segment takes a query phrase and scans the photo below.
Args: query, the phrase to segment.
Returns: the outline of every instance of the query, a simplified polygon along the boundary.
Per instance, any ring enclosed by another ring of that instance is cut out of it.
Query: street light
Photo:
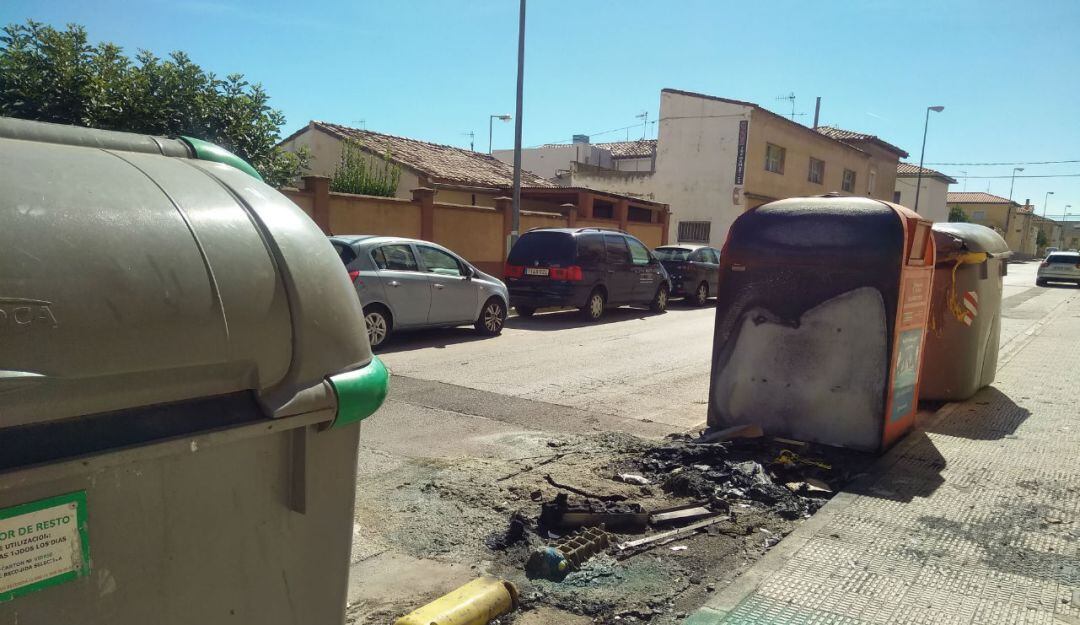
[[[1054,192],[1052,191],[1047,191],[1044,197],[1043,219],[1044,217],[1044,220],[1047,213],[1048,196],[1054,194]]]
[[[509,121],[513,118],[509,115],[505,114],[501,114],[499,115],[489,115],[489,154],[493,153],[492,152],[492,144],[493,122],[496,118],[502,121]]]
[[[520,225],[521,175],[521,165],[522,155],[521,151],[522,135],[523,93],[526,13],[526,0],[520,0],[519,11],[518,45],[517,56],[516,106],[515,115],[515,137],[513,171],[512,216],[510,238],[505,248],[508,252],[517,241]]]
[[[915,202],[914,211],[918,213],[919,200],[921,188],[921,181],[925,151],[925,147],[928,127],[929,114],[931,111],[940,112],[944,111],[944,106],[931,106],[927,108],[926,119],[924,125],[924,134],[920,156],[919,169],[917,179],[916,195]]]
[[[1021,167],[1014,167],[1012,173],[1011,179],[1009,196],[1008,198],[1011,202],[1013,194],[1013,184],[1014,186],[1016,172],[1023,172],[1025,168]]]

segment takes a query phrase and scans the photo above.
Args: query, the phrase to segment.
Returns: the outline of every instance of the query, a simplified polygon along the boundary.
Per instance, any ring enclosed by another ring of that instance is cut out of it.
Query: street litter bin
[[[723,428],[745,424],[759,424],[765,434],[873,452],[883,450],[912,427],[917,406],[919,362],[925,331],[934,258],[931,223],[901,206],[864,198],[825,196],[774,201],[741,214],[732,225],[721,257],[708,418],[710,428]]]
[[[920,394],[923,399],[953,401],[966,400],[994,381],[999,350],[1003,277],[1007,270],[1007,259],[1011,253],[1004,239],[989,227],[969,223],[938,223],[932,227],[937,253],[931,300],[930,319],[922,368]]]
[[[222,149],[195,142],[0,119],[0,623],[110,625],[254,623],[267,624],[340,623],[344,620],[360,422],[380,405],[387,391],[387,371],[371,353],[358,300],[336,253],[313,222],[287,198],[236,166],[247,165]]]

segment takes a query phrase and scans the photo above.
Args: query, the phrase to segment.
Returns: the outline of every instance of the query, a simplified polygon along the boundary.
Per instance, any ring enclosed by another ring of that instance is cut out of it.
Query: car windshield
[[[1073,265],[1080,264],[1080,255],[1056,254],[1052,254],[1047,258],[1047,262],[1051,264],[1069,264]]]
[[[512,265],[570,265],[574,262],[575,246],[573,236],[565,232],[528,232],[521,237],[513,247],[509,255],[508,262]]]
[[[692,251],[684,248],[665,247],[661,247],[654,250],[654,254],[660,261],[681,261],[686,260]]]

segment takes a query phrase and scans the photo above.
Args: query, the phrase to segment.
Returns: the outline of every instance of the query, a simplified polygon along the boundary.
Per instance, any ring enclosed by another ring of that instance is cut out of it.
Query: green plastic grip
[[[377,356],[372,356],[371,362],[365,367],[331,376],[327,379],[337,395],[338,409],[334,421],[330,424],[331,428],[343,427],[366,418],[375,412],[383,403],[389,391],[389,375],[385,366]]]
[[[179,137],[190,146],[198,159],[226,164],[242,171],[261,181],[263,180],[260,174],[248,163],[231,152],[215,144],[191,137],[183,136]]]

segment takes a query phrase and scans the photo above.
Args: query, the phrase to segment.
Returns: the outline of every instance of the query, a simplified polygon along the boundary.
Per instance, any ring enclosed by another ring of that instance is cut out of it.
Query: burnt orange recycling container
[[[930,222],[902,206],[864,198],[823,196],[775,201],[748,211],[735,220],[722,253],[713,351],[708,422],[714,428],[753,423],[761,426],[767,434],[874,452],[885,449],[912,428],[918,401],[920,361],[926,333],[935,251]]]
[[[1007,270],[1006,262],[1011,253],[1004,239],[989,227],[968,223],[940,223],[933,226],[936,256],[929,324],[921,377],[921,396],[926,399],[952,401],[967,400],[980,389],[992,383],[995,378],[1000,337],[1003,278]]]

